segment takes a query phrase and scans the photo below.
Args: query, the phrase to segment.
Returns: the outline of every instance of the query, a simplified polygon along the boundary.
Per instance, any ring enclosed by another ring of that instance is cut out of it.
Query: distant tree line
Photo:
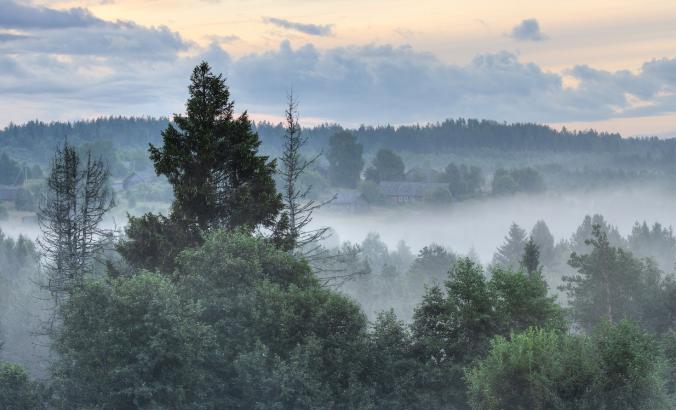
[[[364,148],[365,152],[374,152],[381,147],[416,153],[446,153],[465,150],[539,151],[609,153],[621,155],[627,163],[645,160],[669,162],[676,158],[676,139],[665,140],[654,137],[648,138],[622,138],[619,134],[598,132],[591,130],[581,131],[557,130],[544,125],[529,123],[502,123],[497,121],[460,118],[422,125],[398,126],[364,126],[354,129],[346,129],[334,123],[305,128],[303,132],[308,139],[308,149],[318,151],[328,147],[331,136],[342,131],[350,131]],[[49,158],[49,150],[66,138],[76,145],[103,139],[112,141],[116,146],[145,146],[149,143],[157,144],[161,142],[159,135],[169,122],[168,118],[104,117],[99,119],[70,122],[49,122],[31,121],[21,125],[11,124],[0,131],[0,141],[8,148],[32,149],[44,153],[44,159]],[[265,151],[281,151],[283,145],[278,136],[283,133],[284,126],[263,121],[253,125],[253,129],[259,134]]]

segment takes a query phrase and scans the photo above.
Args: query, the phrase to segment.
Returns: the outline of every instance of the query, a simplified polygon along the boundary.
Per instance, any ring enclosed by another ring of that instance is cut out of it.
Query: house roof
[[[423,197],[426,193],[434,191],[438,189],[446,189],[448,188],[447,184],[443,183],[419,182],[404,182],[384,181],[379,183],[379,188],[382,194],[386,196],[398,196],[419,197]]]
[[[361,192],[357,190],[348,190],[344,191],[336,192],[335,199],[330,202],[330,204],[335,205],[345,205],[352,204],[358,202],[364,201]]]

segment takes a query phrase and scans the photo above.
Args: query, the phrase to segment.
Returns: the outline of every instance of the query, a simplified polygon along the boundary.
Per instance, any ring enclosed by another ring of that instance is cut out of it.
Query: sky
[[[334,121],[348,126],[424,123],[459,117],[484,118],[510,122],[535,122],[576,129],[592,128],[629,135],[676,136],[676,1],[486,0],[463,1],[435,0],[80,0],[0,0],[0,126],[32,120],[74,120],[104,115],[167,116],[183,111],[191,69],[204,59],[225,76],[238,111],[247,110],[255,120],[280,120],[289,91],[299,99],[301,119],[305,125]]]

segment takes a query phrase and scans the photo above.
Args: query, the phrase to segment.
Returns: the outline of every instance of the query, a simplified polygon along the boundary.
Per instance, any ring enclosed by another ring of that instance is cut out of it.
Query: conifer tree
[[[150,146],[149,152],[158,175],[165,175],[173,187],[175,198],[172,208],[173,219],[189,224],[196,224],[203,230],[221,227],[231,229],[239,227],[254,228],[259,225],[271,227],[282,207],[281,198],[277,193],[273,178],[276,167],[275,162],[257,153],[261,142],[245,112],[236,118],[234,112],[234,104],[230,99],[230,94],[222,75],[213,74],[208,63],[203,62],[193,70],[185,115],[175,114],[172,122],[162,134],[164,144],[160,147]]]
[[[547,225],[543,220],[538,220],[532,228],[530,236],[538,247],[540,259],[543,265],[548,266],[553,262],[555,255],[555,240]]]
[[[166,176],[173,188],[175,198],[168,217],[149,213],[141,217],[130,217],[125,240],[119,243],[117,249],[132,266],[139,268],[173,270],[175,257],[182,249],[199,245],[205,232],[221,228],[231,230],[239,229],[252,231],[260,227],[273,228],[283,207],[281,195],[277,193],[273,177],[276,170],[276,162],[258,154],[260,140],[245,112],[236,117],[228,89],[222,76],[213,74],[209,65],[204,61],[193,70],[185,115],[177,114],[162,134],[163,145],[158,147],[150,145],[149,151],[157,174]]]
[[[517,269],[520,265],[523,253],[526,243],[526,232],[514,222],[510,227],[508,234],[505,238],[504,244],[498,248],[496,253],[493,258],[493,264],[501,266],[506,269]]]
[[[531,235],[524,248],[524,251],[521,263],[522,268],[530,275],[531,275],[538,271],[540,266],[539,261],[540,252],[538,246],[533,239]]]

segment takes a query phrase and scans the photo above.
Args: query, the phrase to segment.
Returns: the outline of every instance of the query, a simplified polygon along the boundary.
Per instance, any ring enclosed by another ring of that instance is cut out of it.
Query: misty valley
[[[559,130],[538,124],[459,119],[418,126],[343,127],[335,123],[302,127],[299,101],[290,93],[283,122],[252,121],[234,108],[225,79],[204,62],[193,69],[185,113],[168,118],[104,117],[89,121],[12,124],[0,131],[0,341],[0,401],[5,409],[135,408],[200,409],[661,409],[673,408],[676,396],[676,239],[671,228],[676,222],[676,139],[624,138],[616,134]]]
[[[676,1],[406,0],[0,0],[0,410],[676,410]]]

